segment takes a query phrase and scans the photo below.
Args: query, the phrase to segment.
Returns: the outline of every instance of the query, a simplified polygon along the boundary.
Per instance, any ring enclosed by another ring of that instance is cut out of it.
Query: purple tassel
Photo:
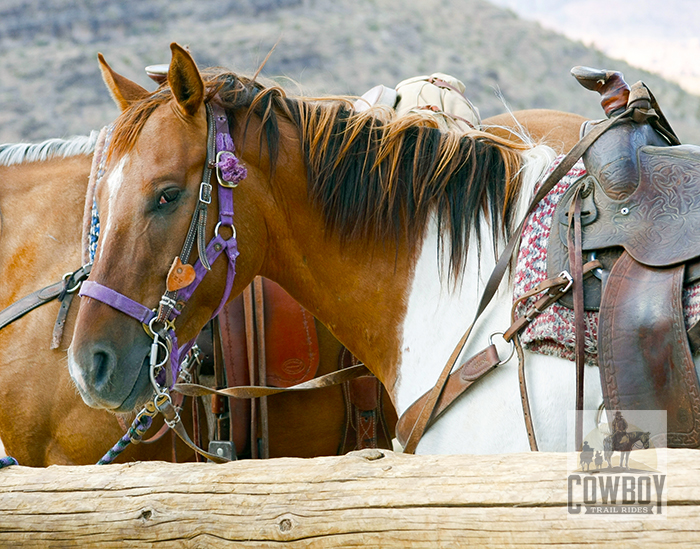
[[[247,176],[247,170],[240,162],[233,152],[225,151],[225,154],[220,154],[220,160],[217,164],[223,180],[231,184],[236,184],[242,180]]]

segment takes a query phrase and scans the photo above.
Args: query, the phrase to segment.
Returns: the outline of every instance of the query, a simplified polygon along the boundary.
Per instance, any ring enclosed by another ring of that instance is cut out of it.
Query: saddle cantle
[[[548,248],[548,271],[551,276],[569,268],[568,234],[570,229],[569,213],[573,199],[580,200],[581,218],[581,251],[586,258],[596,257],[604,265],[597,275],[584,280],[584,303],[588,310],[600,309],[598,332],[598,359],[606,410],[633,409],[667,410],[668,444],[677,447],[700,447],[700,389],[685,329],[681,299],[683,283],[696,279],[700,253],[700,147],[677,144],[652,95],[641,82],[628,91],[620,73],[586,69],[575,74],[589,88],[600,92],[608,116],[633,105],[639,107],[631,119],[623,119],[598,138],[582,156],[587,173],[563,195],[555,211]],[[613,93],[597,83],[611,76],[616,80]],[[571,301],[561,300],[561,304],[571,307]],[[583,133],[591,129],[584,126]]]

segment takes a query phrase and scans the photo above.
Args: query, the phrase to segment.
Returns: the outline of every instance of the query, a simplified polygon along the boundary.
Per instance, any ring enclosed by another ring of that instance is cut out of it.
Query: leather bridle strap
[[[8,306],[0,312],[0,330],[36,308],[62,296],[62,294],[71,295],[89,275],[92,264],[88,264],[73,272],[68,274],[60,281],[45,287],[30,294]]]
[[[458,343],[432,389],[414,426],[404,449],[404,453],[414,453],[419,442],[428,426],[438,399],[453,368],[464,347],[475,324],[494,296],[511,261],[516,245],[520,242],[520,238],[525,222],[537,205],[569,171],[593,142],[612,126],[623,119],[629,117],[633,114],[634,108],[628,108],[624,112],[597,125],[576,144],[544,181],[532,200],[522,221],[508,242],[487,283],[476,313],[474,319]]]

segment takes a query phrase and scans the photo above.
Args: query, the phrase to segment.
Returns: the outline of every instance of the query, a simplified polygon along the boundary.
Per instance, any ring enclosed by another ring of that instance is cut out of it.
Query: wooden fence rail
[[[675,548],[700,546],[700,452],[689,450],[668,450],[667,479],[668,504],[662,516],[643,516],[616,520],[604,517],[572,518],[567,509],[567,454],[522,454],[491,456],[410,456],[384,451],[361,451],[341,457],[236,462],[228,465],[144,463],[80,467],[54,466],[43,469],[12,467],[0,471],[0,547],[232,547],[465,547],[658,547],[666,544]]]

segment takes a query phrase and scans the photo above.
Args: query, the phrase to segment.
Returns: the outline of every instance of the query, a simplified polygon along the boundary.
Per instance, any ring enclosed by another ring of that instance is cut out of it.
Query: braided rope
[[[18,463],[16,459],[11,457],[0,457],[0,469],[14,465],[18,465]]]
[[[116,458],[132,443],[137,443],[141,441],[143,436],[150,427],[153,420],[152,416],[144,414],[140,414],[135,419],[127,432],[96,464],[101,465],[112,464]]]

